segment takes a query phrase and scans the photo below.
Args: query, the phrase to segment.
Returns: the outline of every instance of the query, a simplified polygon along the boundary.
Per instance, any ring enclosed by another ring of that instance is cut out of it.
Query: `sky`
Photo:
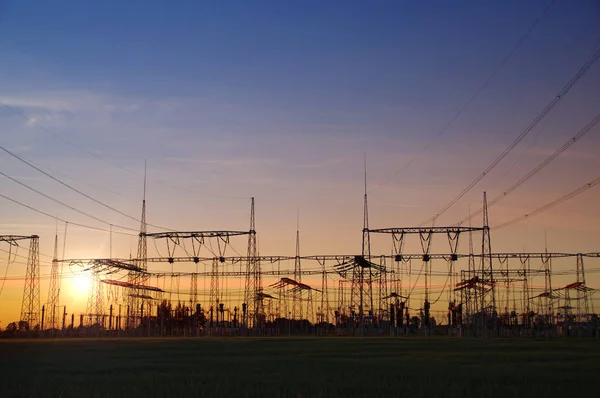
[[[0,0],[0,145],[97,200],[139,220],[143,195],[144,165],[147,161],[147,219],[152,225],[179,230],[248,230],[250,197],[256,198],[256,223],[260,254],[293,255],[298,219],[302,254],[360,253],[366,156],[370,228],[415,226],[434,215],[475,179],[545,108],[600,46],[600,4],[595,0],[519,1],[252,1],[149,1],[57,2]],[[489,209],[494,252],[543,251],[547,241],[549,251],[598,252],[599,231],[598,186],[525,222],[494,231],[495,226],[531,211],[600,176],[600,129],[596,127],[521,187]],[[483,191],[495,198],[582,129],[600,112],[600,65],[593,65],[552,111],[472,190],[435,221],[437,225],[451,225],[481,206]],[[62,219],[107,229],[107,223],[137,229],[140,224],[77,194],[4,152],[0,154],[0,171],[52,197],[100,218],[104,223],[85,217],[0,176],[0,193]],[[55,220],[0,197],[0,234],[39,235],[43,274],[48,272],[57,224]],[[68,226],[65,258],[129,257],[136,247],[135,238],[113,234],[111,250],[109,233]],[[7,280],[0,296],[0,326],[19,314],[23,280]],[[0,251],[0,271],[16,277],[25,275],[23,264],[6,269],[7,254]],[[373,252],[388,254],[392,248],[388,238],[374,237]],[[78,307],[85,298],[72,295],[66,305]],[[420,251],[417,241],[407,243],[407,251]],[[46,298],[48,280],[42,279],[42,298]],[[243,239],[235,249],[246,251]]]

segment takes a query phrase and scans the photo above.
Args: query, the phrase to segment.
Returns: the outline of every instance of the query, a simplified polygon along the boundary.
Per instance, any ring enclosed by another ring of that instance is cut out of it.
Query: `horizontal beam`
[[[27,240],[39,238],[39,236],[37,235],[26,236],[16,235],[0,235],[0,242],[6,242],[13,243],[20,240]]]
[[[396,234],[427,234],[431,233],[436,234],[458,233],[476,231],[480,231],[485,228],[479,227],[471,227],[453,226],[448,227],[408,227],[390,228],[372,229],[368,229],[368,233]]]
[[[251,231],[230,231],[223,230],[219,231],[172,231],[166,232],[148,233],[144,233],[140,234],[140,235],[156,239],[181,239],[204,238],[229,237],[235,236],[246,235],[251,234]]]
[[[147,273],[139,267],[131,263],[125,262],[119,260],[109,259],[88,259],[82,260],[75,259],[71,260],[59,260],[59,262],[67,262],[70,266],[74,265],[83,266],[88,266],[92,268],[101,267],[113,268],[141,273]],[[135,261],[134,259],[129,261]]]
[[[223,263],[238,263],[248,261],[248,256],[200,257],[184,256],[182,257],[149,257],[143,260],[150,263],[203,263],[218,260]],[[523,260],[532,259],[539,259],[546,260],[552,258],[558,258],[575,257],[579,255],[586,257],[596,258],[600,257],[600,253],[564,253],[560,252],[550,253],[494,253],[490,255],[496,260],[517,259]],[[355,259],[357,255],[312,255],[297,257],[301,260],[316,261],[321,263],[333,261],[340,263],[351,261]],[[142,261],[141,259],[68,259],[57,261],[62,262],[72,263],[107,262],[113,262],[124,267],[135,267],[134,263]],[[423,260],[424,254],[420,253],[413,253],[407,254],[403,253],[396,255],[378,255],[364,256],[371,261],[382,259],[398,261]],[[291,261],[297,258],[294,256],[257,256],[255,260],[264,263],[275,263],[283,261]],[[426,254],[430,260],[443,260],[450,261],[453,255],[450,253],[439,253],[437,254]],[[471,257],[481,258],[482,254],[460,254],[456,253],[454,258],[458,259]]]
[[[149,274],[153,276],[163,277],[192,276],[190,275],[205,276],[210,276],[217,275],[220,277],[245,277],[248,273],[245,271],[219,271],[215,273],[210,271],[205,272],[150,272]],[[293,275],[296,273],[292,268],[287,270],[273,270],[261,271],[259,275],[266,276],[282,276]],[[309,275],[323,275],[323,270],[303,270],[299,273],[304,276]],[[338,274],[334,271],[326,271],[326,274]]]
[[[106,280],[101,280],[101,282],[107,284],[126,288],[130,288],[139,290],[159,292],[163,292],[165,291],[157,287],[138,284],[115,280],[111,280],[105,279]]]

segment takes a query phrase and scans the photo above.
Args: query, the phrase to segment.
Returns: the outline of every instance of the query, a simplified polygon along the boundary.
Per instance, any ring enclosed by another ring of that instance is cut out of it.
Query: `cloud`
[[[37,118],[32,117],[27,120],[25,124],[29,127],[35,126],[38,120]]]
[[[48,96],[48,94],[34,94],[30,95],[18,95],[0,96],[0,102],[11,108],[22,108],[38,110],[57,111],[68,109],[75,109],[76,103],[62,99],[60,99],[55,96]]]
[[[232,168],[236,167],[254,165],[252,166],[263,165],[269,166],[277,164],[281,162],[281,159],[277,158],[231,158],[209,159],[198,158],[180,157],[160,157],[159,159],[171,162],[190,164],[200,164],[221,167],[228,167]]]
[[[422,206],[416,205],[405,204],[399,203],[382,203],[374,202],[376,203],[372,203],[372,205],[386,207],[393,207],[412,208],[419,208]]]
[[[87,117],[95,115],[105,115],[117,112],[134,112],[140,109],[139,99],[117,97],[112,95],[102,94],[85,91],[40,91],[15,94],[8,94],[0,95],[0,103],[13,110],[17,113],[21,112],[31,119],[38,119],[38,115],[70,115],[72,118],[76,114],[82,114]]]
[[[298,167],[303,168],[323,168],[331,166],[340,164],[342,163],[349,158],[348,156],[346,157],[340,157],[327,159],[320,161],[310,163],[300,164],[299,163]]]

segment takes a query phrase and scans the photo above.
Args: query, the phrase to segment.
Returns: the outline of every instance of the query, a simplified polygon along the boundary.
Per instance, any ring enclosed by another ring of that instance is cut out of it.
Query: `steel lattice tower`
[[[351,293],[351,302],[350,304],[352,308],[358,308],[358,315],[360,319],[361,326],[364,325],[364,320],[365,312],[369,311],[373,308],[372,295],[372,270],[370,266],[366,271],[364,266],[357,265],[353,271]],[[365,178],[364,182],[365,186],[364,199],[363,229],[362,232],[362,256],[364,260],[370,261],[371,254],[370,251],[370,236],[368,218],[367,178],[366,169],[366,160],[365,163]]]
[[[544,314],[546,315],[550,324],[554,325],[554,301],[552,285],[552,256],[547,256],[543,261],[545,269],[545,288],[544,293],[546,293]],[[547,244],[546,242],[545,246],[546,246],[545,250],[546,254],[548,253]]]
[[[478,305],[479,301],[477,295],[477,290],[470,291],[474,289],[465,289],[466,297],[466,312],[468,320],[473,324],[474,319],[471,317],[478,312]],[[473,235],[472,231],[469,231],[469,246],[468,269],[468,278],[475,278],[477,274],[476,267],[474,252]],[[469,228],[471,225],[470,209],[469,211]]]
[[[315,322],[314,317],[313,319],[314,313],[314,308],[313,303],[312,290],[308,290],[307,295],[307,308],[306,319],[310,322]]]
[[[59,275],[58,248],[58,235],[55,235],[55,239],[54,254],[52,262],[50,285],[48,295],[46,314],[47,314],[45,322],[48,329],[53,329],[59,326],[57,310],[59,305],[60,280]]]
[[[494,280],[493,272],[491,246],[490,232],[488,211],[487,196],[486,192],[484,192],[483,199],[483,220],[482,243],[482,252],[481,269],[482,283],[489,286],[489,290],[486,293],[482,285],[482,292],[480,297],[481,303],[480,307],[482,316],[484,333],[486,329],[486,318],[489,314],[494,321],[495,319],[496,310]]]
[[[145,300],[141,298],[143,291],[138,287],[146,285],[150,276],[146,273],[142,273],[133,271],[129,273],[129,282],[135,286],[129,289],[130,292],[128,301],[129,311],[128,327],[133,328],[137,327],[137,321],[141,314],[141,308],[144,303]],[[142,208],[140,227],[140,231],[138,239],[137,255],[135,263],[136,266],[144,271],[147,271],[147,241],[146,202],[146,177],[144,177],[144,184]]]
[[[92,279],[91,289],[88,298],[87,306],[86,311],[89,318],[89,322],[91,326],[95,326],[104,327],[104,311],[102,288],[102,284],[99,273],[94,273]]]
[[[30,243],[25,283],[20,320],[26,322],[29,329],[32,329],[39,325],[40,307],[40,288],[39,253],[39,238],[36,234],[30,237]]]
[[[191,306],[192,310],[195,310],[195,307],[198,302],[198,276],[197,272],[191,275],[191,294],[190,298]]]
[[[258,326],[257,322],[260,317],[262,299],[259,295],[262,291],[260,275],[260,266],[258,262],[257,255],[256,233],[255,226],[255,210],[254,197],[251,197],[251,204],[250,227],[249,231],[247,257],[247,263],[245,287],[244,301],[247,306],[247,311],[245,323],[248,327],[248,320],[250,314],[254,319],[254,326]]]
[[[576,322],[582,323],[586,321],[589,314],[588,291],[586,284],[585,274],[584,267],[583,256],[580,252],[577,256],[577,262],[576,275],[577,279],[576,298],[576,308],[577,312],[576,317]]]
[[[219,279],[218,268],[219,260],[215,257],[212,262],[212,266],[211,279],[209,302],[210,302],[210,307],[214,307],[215,311],[217,311],[220,300],[219,285]]]
[[[301,299],[301,292],[297,288],[293,293],[292,319],[302,319],[303,315]],[[297,228],[296,239],[296,253],[294,267],[294,280],[301,283],[301,270],[300,247],[299,231]]]
[[[329,302],[328,291],[327,274],[324,261],[323,264],[322,278],[321,287],[321,317],[320,322],[324,322],[329,323],[329,307],[330,309]]]

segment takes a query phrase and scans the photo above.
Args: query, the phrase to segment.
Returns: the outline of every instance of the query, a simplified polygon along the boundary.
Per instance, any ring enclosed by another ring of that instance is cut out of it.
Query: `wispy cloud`
[[[210,159],[183,157],[160,157],[159,159],[171,162],[190,164],[194,164],[233,168],[237,167],[253,165],[274,165],[280,163],[282,159],[276,158],[230,158]]]
[[[338,157],[336,158],[332,158],[314,162],[310,163],[299,164],[298,167],[303,168],[325,168],[331,166],[337,165],[342,163],[348,159],[348,157]]]
[[[390,207],[409,208],[419,208],[422,206],[416,205],[407,204],[399,203],[388,203],[376,202],[371,204],[384,207]]]

